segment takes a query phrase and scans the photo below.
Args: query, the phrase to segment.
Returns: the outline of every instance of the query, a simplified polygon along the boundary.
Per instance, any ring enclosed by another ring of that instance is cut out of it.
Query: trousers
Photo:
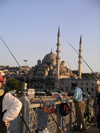
[[[7,128],[1,121],[0,124],[0,133],[7,133]]]
[[[77,122],[79,126],[79,128],[81,128],[81,124],[82,124],[82,128],[85,129],[86,129],[84,119],[82,115],[81,108],[82,110],[82,106],[80,101],[76,101],[74,102],[75,104],[75,110]]]

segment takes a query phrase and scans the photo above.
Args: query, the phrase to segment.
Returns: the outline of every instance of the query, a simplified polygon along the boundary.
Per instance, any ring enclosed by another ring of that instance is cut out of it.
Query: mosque
[[[77,77],[78,76],[73,73],[72,72],[66,65],[65,67],[65,61],[60,61],[60,51],[61,53],[60,47],[61,43],[60,45],[60,28],[58,28],[57,41],[57,51],[56,49],[57,54],[54,54],[51,49],[50,53],[49,53],[46,55],[44,57],[42,61],[40,60],[37,61],[37,65],[34,66],[36,67],[32,67],[32,68],[29,72],[29,78],[30,83],[29,83],[31,88],[37,89],[38,91],[42,91],[46,89],[49,90],[54,91],[59,90],[60,86],[60,79],[69,78],[74,78],[76,79]]]
[[[60,28],[58,28],[57,41],[57,51],[56,49],[57,54],[54,54],[52,51],[52,50],[46,55],[44,57],[42,61],[40,60],[37,61],[37,65],[34,65],[36,66],[31,68],[29,72],[29,88],[33,88],[37,90],[38,91],[50,90],[51,91],[63,91],[63,89],[68,92],[69,91],[71,91],[71,84],[72,82],[77,83],[77,84],[83,91],[84,92],[91,92],[91,94],[95,94],[95,86],[99,83],[100,85],[100,81],[99,81],[95,79],[89,79],[83,78],[83,80],[81,76],[82,66],[82,36],[80,36],[79,48],[79,52],[78,59],[79,57],[78,66],[78,76],[73,73],[66,65],[65,67],[65,61],[61,61],[60,52],[61,52],[60,47],[61,43],[60,42]]]

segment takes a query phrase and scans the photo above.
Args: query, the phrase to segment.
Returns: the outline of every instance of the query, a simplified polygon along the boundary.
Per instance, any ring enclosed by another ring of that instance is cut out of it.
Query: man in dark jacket
[[[21,109],[22,105],[22,104],[18,99],[13,96],[8,92],[6,92],[2,89],[1,88],[2,84],[4,81],[2,76],[0,73],[0,133],[7,133],[7,126],[8,126],[10,121],[15,119],[18,115]]]

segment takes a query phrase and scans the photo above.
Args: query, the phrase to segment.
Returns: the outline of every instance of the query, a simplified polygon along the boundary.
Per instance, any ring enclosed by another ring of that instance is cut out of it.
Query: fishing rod
[[[70,70],[72,70],[70,65],[68,61],[67,62],[69,66]],[[64,55],[66,60],[67,60],[65,55]]]
[[[12,55],[14,59],[17,63],[20,68],[20,66],[18,62],[8,47],[2,38],[0,36],[0,38],[3,42],[9,51],[11,55]],[[61,132],[62,133],[63,133],[63,132],[61,128],[56,121],[48,109],[47,109],[52,118]],[[30,133],[31,133],[28,126],[27,125],[24,119],[25,118],[23,118],[21,113],[19,113],[22,119]],[[40,96],[37,92],[36,90],[35,90],[43,104],[45,104]]]
[[[88,64],[84,59],[82,56],[82,59],[84,62],[92,72],[96,78],[97,80],[98,78],[98,77],[91,68]],[[68,42],[67,39],[65,39],[65,37],[61,35],[63,37],[67,42],[75,51],[78,55],[80,53],[75,49],[73,45],[70,45],[72,44]]]
[[[30,133],[31,133],[30,129],[29,128],[23,117],[21,112],[19,112],[19,114],[21,117],[27,128],[29,132]]]
[[[56,124],[61,133],[63,133],[63,131],[56,121],[51,113],[47,107],[47,110],[51,116],[53,120]],[[41,97],[38,93],[37,90],[35,90],[37,95],[38,95],[42,103],[45,105],[45,104]]]
[[[3,42],[7,48],[14,59],[18,65],[20,69],[20,65],[17,60],[8,47],[4,40],[0,37],[0,38]],[[26,126],[29,132],[31,133],[31,132],[27,124],[22,116],[21,112],[19,112],[19,114],[21,117],[21,118]],[[9,90],[3,82],[3,84],[7,92],[9,91]]]
[[[20,67],[19,63],[18,62],[14,56],[11,51],[8,47],[4,40],[3,40],[1,36],[0,38],[5,45],[8,50],[18,65]]]
[[[21,118],[26,126],[29,132],[30,133],[31,133],[31,132],[28,126],[23,117],[21,112],[19,112],[19,114]],[[4,85],[6,92],[9,92],[9,90],[7,86],[3,83],[2,84]]]
[[[67,94],[65,90],[61,81],[60,79],[61,88],[62,86],[63,90],[64,91],[66,96],[67,96]]]

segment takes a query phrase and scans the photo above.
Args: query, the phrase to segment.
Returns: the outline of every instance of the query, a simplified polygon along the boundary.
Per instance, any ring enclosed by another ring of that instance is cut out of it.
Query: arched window
[[[92,93],[94,90],[94,88],[92,88]]]
[[[88,92],[88,88],[86,88],[87,93]]]
[[[86,82],[86,85],[88,85],[88,82]]]
[[[66,87],[66,91],[68,91],[68,87]]]

